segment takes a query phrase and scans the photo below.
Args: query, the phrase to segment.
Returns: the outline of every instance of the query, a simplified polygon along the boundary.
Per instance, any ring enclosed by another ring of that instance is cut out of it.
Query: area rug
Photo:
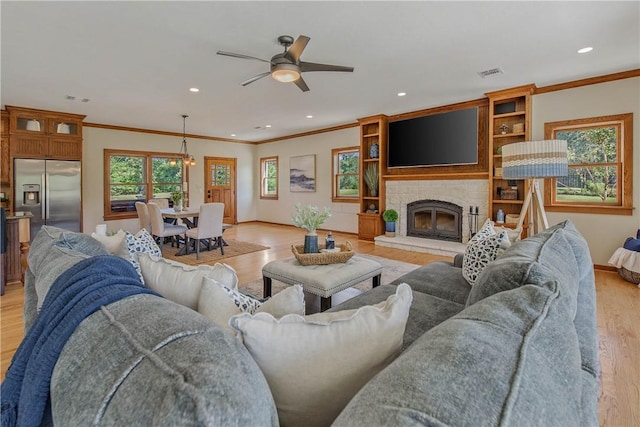
[[[398,261],[377,256],[362,254],[357,254],[358,257],[369,259],[376,261],[383,266],[383,271],[381,277],[381,284],[387,284],[401,276],[419,267],[419,265]],[[239,285],[239,290],[259,298],[262,298],[263,288],[263,283],[262,279],[258,279],[245,284]],[[361,291],[371,290],[372,285],[372,280],[368,279],[353,286]],[[285,284],[274,279],[272,282],[272,295],[279,292],[289,285]]]
[[[178,252],[178,248],[174,247],[167,243],[163,245],[162,254],[164,258],[190,265],[207,264],[211,264],[224,259],[253,252],[269,249],[270,247],[247,242],[229,239],[225,239],[229,246],[224,246],[224,255],[221,254],[219,249],[208,251],[201,251],[199,260],[196,259],[196,253],[191,253],[187,255],[179,256],[174,255]]]

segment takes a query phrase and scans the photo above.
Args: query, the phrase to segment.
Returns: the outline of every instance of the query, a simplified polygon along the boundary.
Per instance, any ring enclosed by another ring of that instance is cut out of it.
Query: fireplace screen
[[[462,209],[460,206],[447,202],[435,200],[422,200],[411,203],[407,205],[407,222],[408,226],[407,233],[408,236],[420,237],[461,242],[462,240]]]

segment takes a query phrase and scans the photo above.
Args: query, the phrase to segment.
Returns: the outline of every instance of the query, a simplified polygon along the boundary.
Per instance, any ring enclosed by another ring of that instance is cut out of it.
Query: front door
[[[225,204],[223,223],[237,224],[236,199],[236,158],[209,157],[205,157],[205,203],[220,202]]]

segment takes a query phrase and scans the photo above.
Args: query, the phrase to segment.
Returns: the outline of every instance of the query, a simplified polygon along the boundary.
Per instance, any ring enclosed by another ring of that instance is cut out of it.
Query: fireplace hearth
[[[419,237],[433,239],[458,242],[462,242],[462,207],[449,202],[438,200],[419,200],[407,204],[407,236]]]

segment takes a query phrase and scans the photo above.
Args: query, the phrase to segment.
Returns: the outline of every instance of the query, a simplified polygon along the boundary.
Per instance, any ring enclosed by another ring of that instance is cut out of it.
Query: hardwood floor
[[[640,426],[640,336],[638,332],[640,325],[640,289],[632,284],[623,280],[614,272],[596,271],[597,309],[602,375],[601,396],[599,402],[600,426],[629,427]],[[253,222],[241,224],[225,231],[225,237],[262,244],[270,247],[270,249],[223,260],[237,270],[240,284],[261,278],[261,267],[270,260],[291,257],[291,244],[301,244],[303,230],[289,226]],[[7,285],[5,296],[0,297],[0,378],[4,379],[10,360],[23,336],[22,310],[23,306],[23,286],[19,283]],[[451,260],[446,257],[375,246],[373,242],[358,240],[356,235],[333,232],[337,244],[349,239],[356,252],[375,255],[416,264],[424,264],[440,260]],[[326,232],[319,231],[320,240],[324,239]]]

